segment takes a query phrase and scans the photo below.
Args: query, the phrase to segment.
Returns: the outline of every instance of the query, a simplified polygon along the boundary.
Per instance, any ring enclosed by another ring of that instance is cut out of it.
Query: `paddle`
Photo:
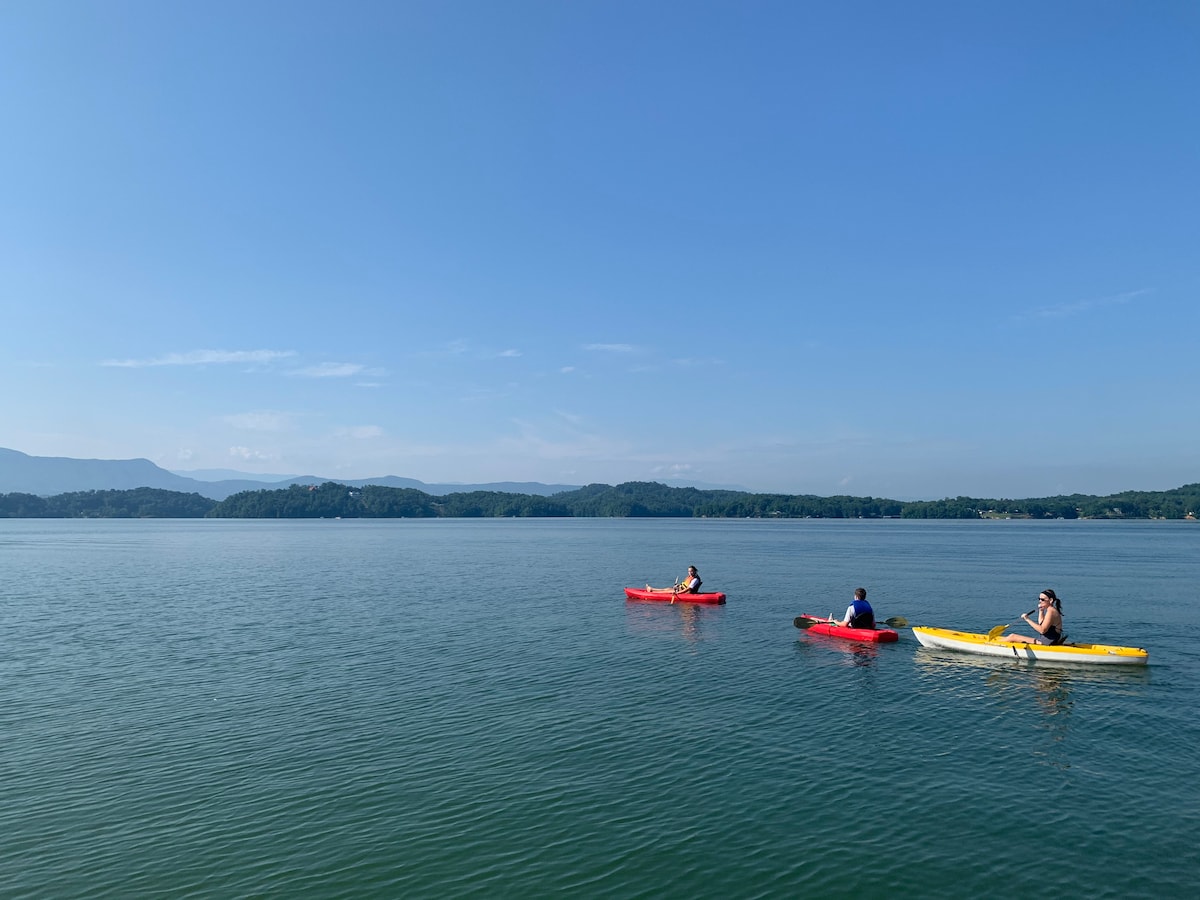
[[[994,640],[1002,635],[1004,631],[1011,627],[1015,627],[1020,622],[996,626],[989,630],[986,636],[989,641]],[[1036,612],[1036,608],[1023,615],[1028,616],[1032,615]]]
[[[806,629],[818,624],[835,624],[834,619],[817,619],[801,615],[795,618],[794,623],[795,627],[802,629]],[[883,624],[889,627],[907,627],[909,623],[907,619],[901,616],[896,616],[884,620]]]
[[[801,615],[794,619],[794,626],[801,629],[806,629],[820,623],[830,624],[833,620],[817,619]]]

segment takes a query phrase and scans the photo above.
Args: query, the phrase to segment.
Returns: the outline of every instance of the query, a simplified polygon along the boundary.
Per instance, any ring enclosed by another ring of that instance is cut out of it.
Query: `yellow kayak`
[[[1096,644],[1069,643],[1058,645],[1043,645],[1035,642],[1003,641],[986,635],[931,627],[916,626],[911,629],[919,642],[926,647],[1010,658],[1071,663],[1137,665],[1146,665],[1149,652],[1141,648]]]

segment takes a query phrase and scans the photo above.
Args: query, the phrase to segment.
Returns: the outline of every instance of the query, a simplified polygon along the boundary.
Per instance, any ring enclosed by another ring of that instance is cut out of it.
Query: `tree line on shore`
[[[1184,519],[1200,515],[1200,483],[1160,492],[1126,492],[1104,496],[1075,495],[1015,500],[960,497],[949,499],[905,502],[872,497],[765,494],[668,486],[653,482],[631,482],[614,486],[595,484],[549,496],[486,491],[473,491],[436,496],[414,489],[377,486],[351,487],[334,482],[319,485],[245,491],[218,502],[195,494],[148,488],[75,492],[46,497],[23,493],[0,494],[0,518],[401,518],[590,517],[767,518],[925,518],[944,519],[1023,518]]]
[[[7,518],[198,518],[206,516],[217,502],[196,493],[186,493],[147,487],[121,490],[96,490],[66,493],[45,497],[27,493],[0,494],[0,517]]]

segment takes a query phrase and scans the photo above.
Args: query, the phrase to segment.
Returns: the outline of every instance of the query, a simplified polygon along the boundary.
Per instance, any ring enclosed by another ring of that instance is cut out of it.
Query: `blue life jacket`
[[[849,627],[856,628],[873,629],[875,626],[875,620],[873,610],[869,603],[865,600],[854,599],[850,605],[853,612],[849,623]]]

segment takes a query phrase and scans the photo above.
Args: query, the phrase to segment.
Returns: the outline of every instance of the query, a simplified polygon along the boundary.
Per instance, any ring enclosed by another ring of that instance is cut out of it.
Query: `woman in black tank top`
[[[1000,640],[1010,642],[1053,644],[1061,643],[1064,637],[1062,627],[1061,601],[1052,589],[1046,589],[1039,594],[1037,612],[1038,617],[1036,621],[1032,620],[1029,613],[1022,614],[1021,618],[1038,633],[1038,637],[1033,639],[1014,633],[1003,636]]]

